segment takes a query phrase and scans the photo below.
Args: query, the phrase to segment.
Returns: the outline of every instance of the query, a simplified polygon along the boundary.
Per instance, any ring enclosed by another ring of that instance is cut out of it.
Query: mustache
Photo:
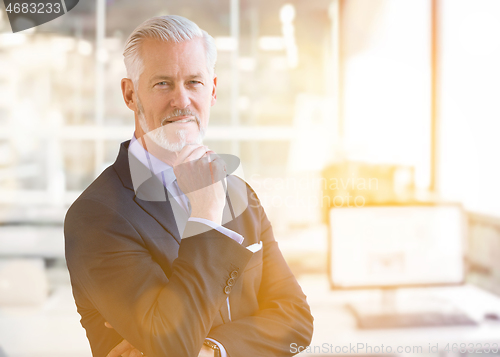
[[[176,109],[169,115],[163,119],[162,118],[161,125],[163,126],[167,124],[170,119],[181,116],[193,116],[195,119],[198,126],[199,128],[200,126],[200,120],[198,116],[190,110],[186,108],[184,109]]]

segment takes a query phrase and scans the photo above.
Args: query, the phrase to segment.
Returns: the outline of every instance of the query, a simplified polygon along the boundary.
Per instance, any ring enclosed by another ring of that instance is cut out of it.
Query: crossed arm
[[[172,273],[169,280],[159,265],[152,258],[141,237],[125,218],[102,203],[94,201],[85,201],[72,208],[66,218],[66,254],[79,311],[95,356],[104,356],[124,338],[147,356],[197,356],[215,317],[226,296],[223,291],[227,279],[232,270],[242,270],[252,254],[233,240],[214,230],[182,240],[180,245],[177,259],[172,263]],[[106,320],[113,326],[112,332],[103,325]],[[187,225],[197,225],[194,221]]]
[[[140,357],[144,356],[144,354],[131,345],[128,341],[124,339],[116,346],[110,352],[106,357]],[[197,357],[214,357],[215,352],[204,344]],[[105,326],[111,329],[114,328],[106,321]]]
[[[86,296],[78,301],[83,325],[86,329],[95,356],[104,356],[124,339],[148,356],[197,356],[206,336],[210,337],[222,343],[231,357],[260,355],[273,356],[290,356],[290,343],[308,346],[312,332],[312,319],[305,297],[279,251],[270,226],[264,214],[261,218],[263,253],[263,270],[261,286],[258,294],[259,310],[256,314],[227,323],[210,330],[214,319],[226,297],[223,291],[227,278],[233,270],[243,271],[252,254],[233,240],[214,230],[182,240],[177,257],[172,265],[172,273],[169,280],[158,263],[153,260],[141,237],[130,223],[118,213],[100,202],[86,201],[76,206],[68,213],[66,227],[72,227],[66,233],[68,266],[70,270],[74,290]],[[111,330],[103,325],[106,320],[115,328]],[[189,222],[187,228],[197,222]]]
[[[259,297],[259,312],[251,316],[221,325],[210,331],[208,336],[222,342],[230,357],[263,355],[270,356],[284,356],[290,354],[290,343],[294,342],[304,346],[309,345],[308,337],[312,331],[312,319],[305,298],[283,259],[275,241],[271,240],[272,242],[266,245],[261,290]],[[139,352],[127,340],[123,340],[120,345],[116,346],[108,357],[118,357],[124,352],[131,352],[130,357]],[[212,356],[213,351],[203,349],[197,357]],[[270,225],[264,235],[272,234]]]

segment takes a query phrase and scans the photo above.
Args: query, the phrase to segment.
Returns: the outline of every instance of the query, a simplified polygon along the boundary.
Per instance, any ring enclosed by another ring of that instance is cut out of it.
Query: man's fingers
[[[210,155],[210,157],[206,156],[201,157],[196,163],[185,162],[177,165],[174,170],[179,186],[184,194],[186,194],[210,186],[226,177],[226,172],[225,170],[226,164],[218,155]],[[213,161],[209,161],[211,158]]]
[[[213,161],[213,156],[218,154],[215,153],[215,152],[209,149],[208,149],[205,154],[209,159],[208,161],[210,162]]]
[[[118,357],[130,350],[135,348],[128,342],[128,341],[124,339],[116,346],[110,351],[106,357]]]
[[[142,357],[143,355],[139,350],[135,349],[130,352],[129,357]]]
[[[197,160],[201,158],[205,155],[208,150],[209,149],[205,146],[199,146],[199,147],[192,151],[190,155],[189,155],[185,158],[184,162],[187,162]]]
[[[180,163],[184,162],[187,157],[190,156],[193,151],[201,147],[205,147],[202,145],[185,145],[184,147],[179,153],[176,160],[176,163]]]
[[[211,156],[212,157],[212,161],[210,163],[211,167],[212,181],[214,183],[219,181],[226,177],[226,163],[218,156],[215,157]]]

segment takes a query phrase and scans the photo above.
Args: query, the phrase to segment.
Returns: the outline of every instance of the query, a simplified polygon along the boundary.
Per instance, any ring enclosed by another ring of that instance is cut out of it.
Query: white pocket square
[[[254,253],[262,249],[262,241],[258,242],[260,243],[255,243],[247,247],[247,249],[253,252]]]

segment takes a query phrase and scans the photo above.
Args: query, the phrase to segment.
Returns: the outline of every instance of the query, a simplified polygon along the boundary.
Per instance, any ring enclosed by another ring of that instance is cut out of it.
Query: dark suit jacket
[[[247,192],[238,193],[248,196],[249,206],[239,217],[223,225],[245,237],[242,245],[215,230],[210,229],[196,235],[197,230],[208,226],[190,221],[185,227],[188,237],[181,240],[172,211],[173,202],[140,200],[133,188],[129,166],[128,141],[121,145],[117,160],[94,181],[71,206],[66,216],[65,226],[66,257],[71,279],[75,301],[94,356],[104,356],[124,338],[147,356],[197,356],[206,336],[222,342],[230,357],[249,356],[291,356],[290,343],[306,346],[310,343],[313,327],[313,321],[306,298],[283,258],[273,235],[271,226],[254,192],[246,184]],[[244,247],[260,241],[264,247],[254,254]],[[227,288],[230,275],[238,275],[229,293]],[[227,181],[229,190],[239,178],[230,175]],[[231,307],[230,320],[226,299],[228,295]],[[109,322],[115,329],[105,328],[104,321]]]

